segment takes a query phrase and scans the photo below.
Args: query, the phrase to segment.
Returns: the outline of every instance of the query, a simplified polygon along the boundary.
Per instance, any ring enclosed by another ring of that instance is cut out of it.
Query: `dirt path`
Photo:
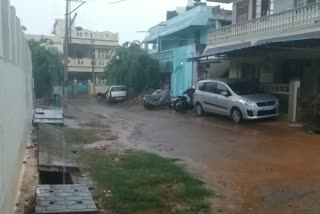
[[[215,116],[210,116],[203,118],[198,118],[190,114],[183,115],[167,110],[146,111],[140,107],[128,107],[121,105],[115,105],[97,104],[94,99],[86,97],[80,97],[75,99],[69,100],[70,104],[68,115],[81,122],[100,122],[108,126],[108,130],[116,137],[106,142],[115,145],[123,145],[128,148],[141,149],[184,160],[188,167],[205,180],[209,186],[216,190],[220,197],[213,200],[213,213],[222,213],[289,214],[302,213],[307,214],[320,213],[320,186],[319,182],[320,176],[320,137],[307,135],[290,128],[281,122],[269,121],[253,122],[235,125],[226,118]],[[70,120],[68,125],[72,125],[74,120]]]

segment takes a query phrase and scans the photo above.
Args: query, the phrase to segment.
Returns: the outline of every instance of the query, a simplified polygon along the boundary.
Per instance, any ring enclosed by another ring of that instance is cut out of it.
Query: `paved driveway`
[[[129,107],[123,104],[109,105],[96,102],[94,98],[81,97],[69,100],[70,106],[69,111],[81,120],[107,120],[117,131],[120,142],[136,148],[156,152],[169,157],[182,159],[192,171],[203,179],[211,188],[215,189],[219,197],[213,200],[213,213],[227,213],[282,214],[297,213],[316,214],[320,213],[320,137],[312,136],[288,127],[285,123],[277,121],[270,121],[248,122],[238,125],[233,124],[229,119],[215,115],[211,115],[201,118],[196,117],[192,113],[184,114],[179,114],[166,109],[147,111],[139,106]]]

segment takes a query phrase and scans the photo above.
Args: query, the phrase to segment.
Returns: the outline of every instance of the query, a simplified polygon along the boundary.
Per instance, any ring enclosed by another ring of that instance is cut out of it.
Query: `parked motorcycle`
[[[97,101],[100,102],[107,100],[106,99],[106,95],[107,91],[106,93],[97,93]]]
[[[151,95],[144,98],[143,104],[145,108],[150,110],[151,109],[157,107],[161,107],[166,106],[171,107],[171,98],[170,91],[168,90],[164,90],[158,89]]]
[[[189,88],[183,92],[182,95],[183,96],[177,96],[177,97],[173,99],[172,104],[172,108],[177,112],[184,112],[189,110],[193,110],[194,106],[193,101],[195,89],[193,88]]]

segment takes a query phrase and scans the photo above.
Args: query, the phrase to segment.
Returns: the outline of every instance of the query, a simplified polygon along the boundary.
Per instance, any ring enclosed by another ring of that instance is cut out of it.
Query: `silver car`
[[[195,92],[194,101],[196,112],[200,117],[205,112],[210,112],[230,116],[235,123],[239,123],[242,119],[252,120],[279,116],[279,100],[271,94],[265,93],[254,83],[232,79],[218,79],[214,80],[207,80],[199,81]]]

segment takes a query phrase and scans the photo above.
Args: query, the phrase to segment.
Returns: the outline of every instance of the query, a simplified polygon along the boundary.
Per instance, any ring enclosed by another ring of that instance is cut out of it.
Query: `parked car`
[[[121,85],[113,85],[115,86],[110,86],[109,90],[106,93],[106,98],[107,102],[111,103],[114,102],[118,102],[123,101],[127,99],[127,88],[125,86]]]
[[[279,102],[277,98],[270,94],[263,92],[257,84],[251,82],[232,79],[217,79],[215,80],[207,80],[199,81],[195,92],[194,101],[196,112],[200,117],[205,112],[210,112],[228,116],[230,116],[235,123],[240,123],[241,119],[252,120],[279,116]]]

